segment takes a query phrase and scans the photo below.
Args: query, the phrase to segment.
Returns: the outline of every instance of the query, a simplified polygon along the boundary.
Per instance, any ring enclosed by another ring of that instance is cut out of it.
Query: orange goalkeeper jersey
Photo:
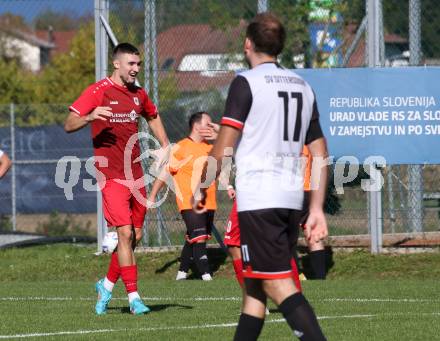
[[[173,147],[170,159],[169,170],[174,179],[177,206],[178,205],[179,211],[193,208],[190,201],[194,192],[202,173],[203,167],[208,155],[213,146],[205,142],[196,142],[188,137],[181,140]],[[205,208],[209,210],[216,210],[216,187],[215,182],[207,189],[207,193]]]

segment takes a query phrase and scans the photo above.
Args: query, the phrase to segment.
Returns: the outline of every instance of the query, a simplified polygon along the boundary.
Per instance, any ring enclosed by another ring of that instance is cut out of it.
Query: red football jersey
[[[146,118],[153,118],[157,116],[157,109],[143,89],[139,87],[127,88],[114,83],[110,78],[106,78],[88,87],[74,103],[68,108],[72,111],[81,116],[86,116],[97,107],[104,106],[112,108],[112,116],[106,120],[95,120],[91,122],[91,130],[95,156],[100,157],[105,157],[108,161],[107,168],[96,162],[97,169],[103,173],[107,179],[126,179],[124,167],[130,172],[130,166],[134,180],[143,176],[141,163],[133,163],[133,160],[140,156],[140,150],[138,140],[136,139],[131,154],[130,162],[124,165],[124,152],[128,142],[133,135],[138,133],[138,119],[140,115]]]

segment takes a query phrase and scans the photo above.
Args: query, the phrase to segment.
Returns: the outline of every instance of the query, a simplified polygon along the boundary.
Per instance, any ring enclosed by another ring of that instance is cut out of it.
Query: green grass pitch
[[[109,257],[97,257],[92,255],[93,248],[62,245],[0,251],[0,263],[3,274],[0,280],[0,338],[40,339],[49,340],[112,339],[179,340],[231,340],[240,311],[240,290],[232,275],[231,263],[227,261],[219,266],[213,282],[194,280],[177,282],[173,280],[177,268],[176,253],[138,255],[140,276],[139,291],[153,311],[145,316],[130,316],[122,283],[118,282],[107,316],[95,316],[93,310],[96,297],[93,287],[96,278],[105,271]],[[316,311],[328,340],[440,340],[440,287],[438,279],[440,254],[389,256],[371,256],[364,252],[349,254],[335,254],[333,258],[334,264],[326,281],[303,281],[304,292]],[[267,317],[260,340],[294,340],[295,338],[274,305],[270,304],[271,313]]]

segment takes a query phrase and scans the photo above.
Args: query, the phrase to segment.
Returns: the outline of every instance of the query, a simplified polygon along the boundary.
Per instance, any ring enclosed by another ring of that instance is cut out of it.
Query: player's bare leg
[[[121,277],[126,289],[128,296],[130,307],[130,311],[134,314],[142,314],[150,311],[149,308],[144,305],[141,300],[137,290],[137,268],[133,248],[133,246],[136,240],[134,228],[130,225],[126,225],[117,227],[118,235],[118,257],[121,273]]]
[[[253,279],[247,278],[245,281],[245,285],[243,305],[243,312],[249,315],[260,318],[260,319],[264,319],[265,315],[265,311],[267,300],[267,296],[262,286],[262,280],[257,279]]]
[[[283,278],[285,279],[264,280],[262,285],[264,290],[267,295],[276,305],[280,305],[286,298],[298,292],[299,292],[296,287],[292,279],[290,278]]]
[[[245,296],[245,290],[243,273],[243,269],[241,251],[240,247],[236,246],[228,246],[228,251],[233,261],[233,266],[237,281],[239,284],[242,290],[242,295],[244,299]],[[266,314],[270,313],[269,312],[266,307]],[[242,304],[243,304],[244,304],[244,300],[243,298]],[[242,305],[242,309],[243,309],[243,305]]]
[[[118,249],[116,248],[112,254],[111,259],[106,277],[103,279],[102,283],[104,287],[107,291],[112,292],[113,289],[120,276],[120,268],[118,258]],[[141,228],[135,228],[135,239],[132,245],[133,251],[136,246],[140,241],[142,239],[143,233]]]
[[[243,292],[243,306],[239,321],[234,338],[234,341],[245,340],[256,340],[261,332],[264,324],[265,313],[267,297],[263,289],[261,280],[245,278],[245,289]]]
[[[134,237],[133,242],[131,245],[131,247],[133,251],[133,261],[136,265],[136,260],[134,256],[134,251],[141,240],[143,235],[142,230],[142,228],[136,228],[135,226],[134,231]]]
[[[132,225],[126,225],[117,227],[118,239],[118,257],[119,263],[121,267],[130,266],[135,264],[133,249],[134,233]]]
[[[228,246],[228,251],[232,258],[233,262],[234,271],[236,276],[236,278],[241,288],[243,293],[243,298],[245,295],[245,289],[244,284],[243,269],[241,252],[241,248],[237,246]],[[269,311],[267,307],[265,307],[265,315],[269,315]]]
[[[233,260],[241,260],[241,252],[240,247],[236,246],[229,246],[228,249],[228,251],[231,256]]]
[[[133,251],[134,251],[136,247],[139,243],[141,240],[143,236],[143,232],[142,228],[134,228],[135,234],[135,238],[133,243],[132,246]]]

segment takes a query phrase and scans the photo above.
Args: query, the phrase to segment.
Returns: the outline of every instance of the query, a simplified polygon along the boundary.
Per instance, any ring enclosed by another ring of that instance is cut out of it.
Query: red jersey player
[[[105,314],[114,284],[121,277],[127,291],[131,313],[139,315],[150,311],[143,303],[137,291],[137,268],[133,250],[135,244],[142,236],[142,227],[146,210],[146,194],[142,179],[143,174],[141,164],[135,161],[139,156],[140,152],[137,135],[138,131],[138,120],[140,116],[146,118],[151,129],[163,147],[168,146],[169,142],[161,120],[156,108],[143,89],[134,84],[141,65],[139,50],[131,44],[123,43],[116,46],[113,51],[113,61],[114,71],[112,75],[88,87],[70,107],[70,112],[65,123],[65,131],[70,132],[77,131],[90,123],[97,171],[97,180],[102,192],[104,216],[109,226],[116,227],[118,238],[118,248],[112,255],[108,272],[105,278],[98,281],[95,286],[98,293],[98,299],[95,310],[98,315]]]

